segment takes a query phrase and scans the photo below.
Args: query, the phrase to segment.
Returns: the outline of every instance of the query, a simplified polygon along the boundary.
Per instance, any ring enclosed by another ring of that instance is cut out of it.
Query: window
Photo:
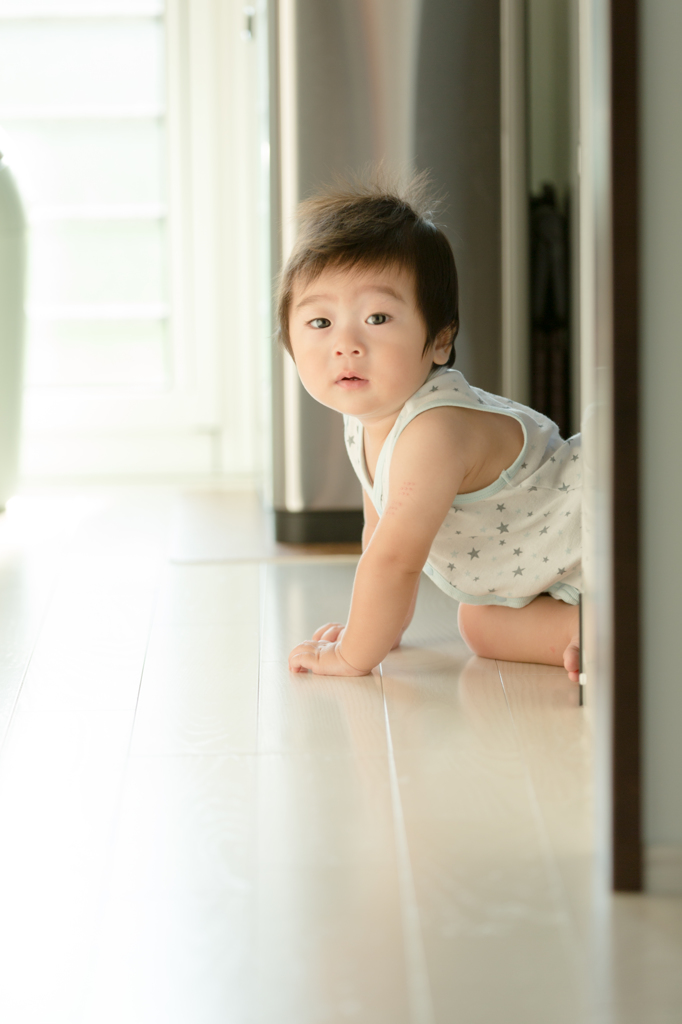
[[[101,0],[0,0],[0,124],[9,138],[29,216],[29,285],[24,470],[35,475],[225,473],[249,479],[257,471],[258,348],[256,308],[258,271],[257,230],[257,108],[254,47],[241,34],[242,4],[185,0],[105,2]]]

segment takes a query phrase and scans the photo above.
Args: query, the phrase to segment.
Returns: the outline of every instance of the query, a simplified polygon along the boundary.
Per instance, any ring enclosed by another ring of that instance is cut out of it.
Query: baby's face
[[[297,368],[305,389],[319,402],[341,412],[356,416],[366,424],[395,416],[410,397],[426,380],[433,362],[446,363],[450,348],[436,345],[425,354],[426,326],[417,307],[414,277],[408,270],[390,267],[382,269],[327,269],[309,284],[294,286],[289,325],[291,344]]]

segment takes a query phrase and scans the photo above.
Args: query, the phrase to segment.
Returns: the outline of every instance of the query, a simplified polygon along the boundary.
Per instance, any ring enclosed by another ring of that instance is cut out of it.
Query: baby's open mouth
[[[366,379],[360,376],[350,373],[341,375],[336,379],[336,384],[344,388],[357,388],[367,383]]]

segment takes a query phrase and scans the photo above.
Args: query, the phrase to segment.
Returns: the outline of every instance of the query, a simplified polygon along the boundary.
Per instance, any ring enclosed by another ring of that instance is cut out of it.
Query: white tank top
[[[426,383],[404,405],[379,454],[373,484],[365,463],[363,426],[355,417],[344,416],[346,448],[357,476],[381,517],[388,492],[390,464],[397,439],[409,422],[424,411],[443,406],[463,407],[514,417],[521,425],[525,442],[517,459],[489,487],[456,498],[434,540],[424,570],[443,591],[462,603],[524,606],[544,591],[570,604],[576,604],[582,589],[581,566],[581,436],[562,441],[555,423],[528,407],[470,386],[458,370],[443,368],[432,373]]]

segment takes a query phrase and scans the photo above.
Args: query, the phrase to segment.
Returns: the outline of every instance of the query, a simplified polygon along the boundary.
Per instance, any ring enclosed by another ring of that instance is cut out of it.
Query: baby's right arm
[[[363,487],[363,501],[364,525],[362,535],[362,549],[364,553],[367,549],[377,526],[379,522],[379,516],[372,501]]]
[[[362,547],[363,553],[367,550],[375,530],[380,521],[379,516],[372,501],[363,488],[363,500],[364,522],[362,537]],[[344,623],[330,622],[318,628],[311,637],[314,642],[321,641],[334,642],[339,641],[345,628]],[[392,650],[399,646],[403,634],[408,627],[413,617],[416,605],[419,583],[419,578],[417,578],[412,600],[407,614],[400,630],[392,646]]]
[[[450,409],[430,410],[416,417],[403,431],[396,445],[391,464],[389,492],[383,514],[374,527],[370,540],[358,564],[348,624],[335,642],[329,635],[295,648],[290,657],[290,667],[297,671],[309,669],[322,674],[366,674],[377,665],[394,645],[408,617],[422,569],[434,538],[456,496],[469,464],[467,440],[458,429],[458,420],[449,415]]]
[[[373,532],[371,540],[358,564],[348,624],[341,639],[339,653],[350,666],[368,671],[379,663],[392,647],[410,612],[419,578],[434,539],[456,496],[468,466],[457,422],[445,408],[430,410],[416,417],[403,431],[397,443],[391,460],[389,490],[383,513]]]
[[[375,530],[380,520],[375,508],[367,494],[363,489],[363,501],[365,522],[362,541],[363,545],[363,552],[366,551]],[[400,644],[403,635],[410,624],[414,615],[418,595],[419,585],[419,575],[415,583],[412,599],[406,616],[391,649],[396,649]]]

